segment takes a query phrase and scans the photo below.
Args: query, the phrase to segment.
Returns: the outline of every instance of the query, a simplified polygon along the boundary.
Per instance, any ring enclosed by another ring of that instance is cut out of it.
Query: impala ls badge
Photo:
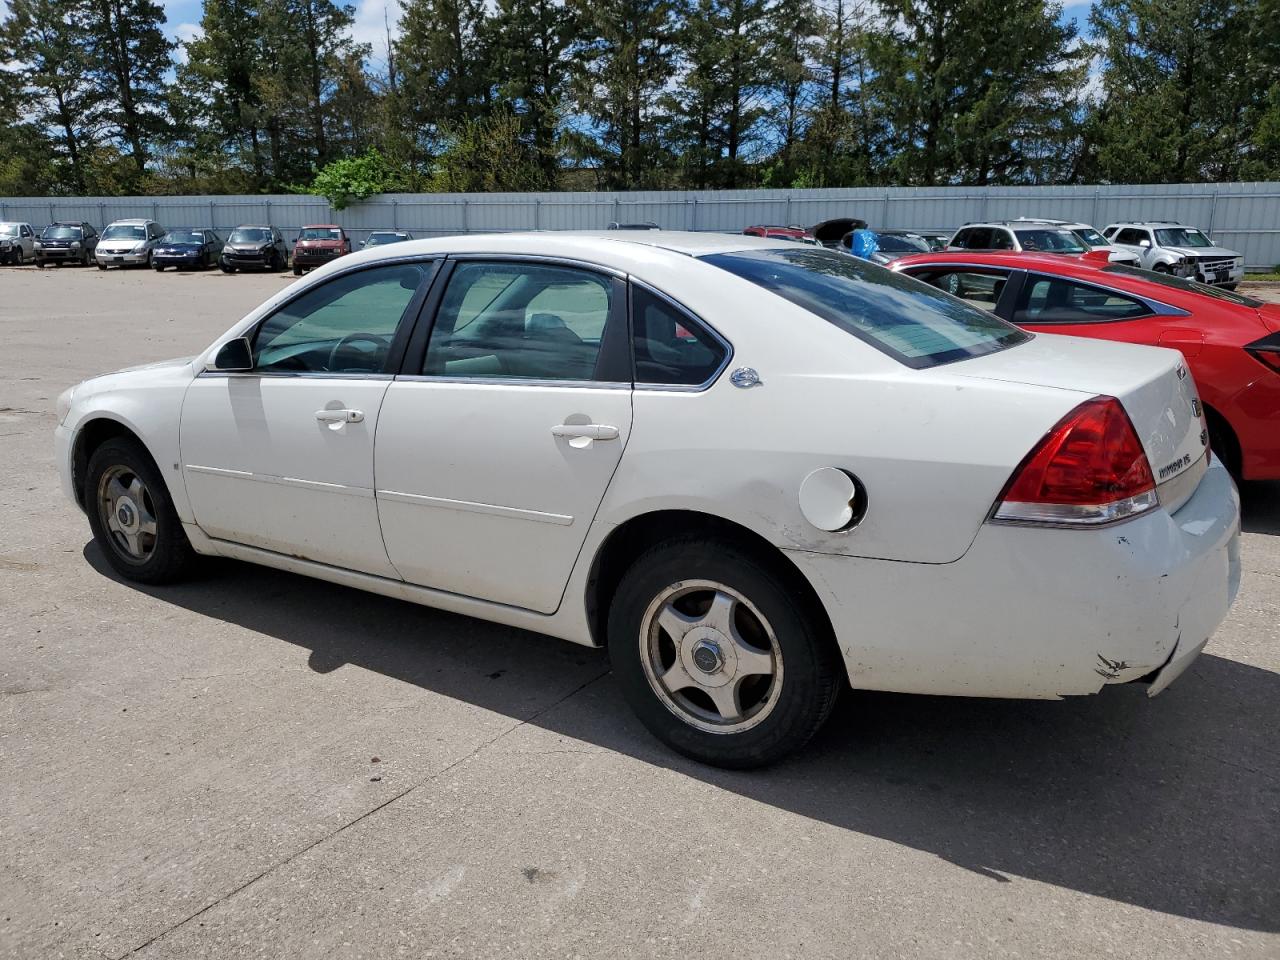
[[[762,381],[758,373],[754,368],[748,367],[741,367],[734,370],[730,375],[730,379],[734,386],[745,389],[761,385]]]

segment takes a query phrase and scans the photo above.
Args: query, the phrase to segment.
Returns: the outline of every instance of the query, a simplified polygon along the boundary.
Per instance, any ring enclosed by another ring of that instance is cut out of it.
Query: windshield
[[[393,233],[372,233],[369,237],[366,245],[376,245],[401,241],[408,239],[407,234]]]
[[[1161,246],[1187,247],[1198,248],[1209,247],[1213,245],[1207,236],[1197,229],[1191,228],[1156,229],[1157,243]]]
[[[302,241],[327,240],[340,240],[340,231],[335,228],[312,228],[305,228],[301,231],[298,239]]]
[[[14,237],[19,235],[19,225],[15,224],[0,224],[0,237]]]
[[[920,238],[888,234],[876,234],[878,248],[883,251],[908,253],[915,252],[929,252],[929,247],[927,242]]]
[[[190,230],[172,230],[164,236],[163,241],[170,243],[193,243],[202,244],[204,241],[204,236],[200,231]]]
[[[269,229],[265,228],[238,228],[230,234],[229,242],[234,243],[264,243],[271,241],[271,233]]]
[[[1192,292],[1235,304],[1256,309],[1264,305],[1264,302],[1218,286],[1208,285],[1160,272],[1145,270],[1120,264],[1110,264],[1103,267],[1102,271],[1140,279],[1147,282],[1158,284],[1185,292]]]
[[[799,306],[873,346],[907,366],[919,369],[994,352],[1030,339],[1026,332],[921,282],[853,258],[823,249],[779,249],[708,255],[704,261],[743,278]]]
[[[115,224],[108,227],[102,234],[102,240],[144,240],[148,237],[145,227],[140,225]]]
[[[1092,247],[1108,245],[1108,241],[1097,231],[1090,227],[1077,228],[1073,231],[1080,240]]]
[[[76,226],[64,225],[59,225],[55,224],[45,228],[42,234],[42,238],[47,239],[78,239],[81,235],[81,228]]]
[[[1016,230],[1016,235],[1023,250],[1030,251],[1061,253],[1083,253],[1088,249],[1071,231],[1052,229]]]

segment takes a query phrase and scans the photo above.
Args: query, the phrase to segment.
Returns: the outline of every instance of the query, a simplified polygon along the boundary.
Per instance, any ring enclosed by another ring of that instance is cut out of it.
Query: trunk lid
[[[1033,340],[1013,348],[958,364],[955,372],[971,378],[1029,384],[1118,398],[1132,421],[1145,450],[1163,502],[1172,511],[1189,497],[1197,484],[1179,480],[1200,466],[1208,441],[1198,393],[1186,362],[1176,350],[1040,333]],[[1167,494],[1176,489],[1176,499]]]

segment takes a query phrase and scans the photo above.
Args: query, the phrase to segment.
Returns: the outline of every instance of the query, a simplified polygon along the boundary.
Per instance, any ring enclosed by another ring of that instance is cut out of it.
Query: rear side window
[[[1009,323],[958,300],[926,284],[860,260],[825,250],[802,249],[790,250],[775,249],[704,256],[704,261],[745,279],[813,313],[912,368],[920,369],[995,352],[1028,340],[1030,335]]]
[[[700,323],[675,305],[643,288],[633,284],[631,291],[631,300],[635,381],[640,384],[686,386],[699,386],[711,380],[723,366],[727,352],[726,347]]]
[[[1031,275],[1023,286],[1013,318],[1015,322],[1029,324],[1106,322],[1136,319],[1150,315],[1151,311],[1142,301],[1115,292],[1062,279]]]

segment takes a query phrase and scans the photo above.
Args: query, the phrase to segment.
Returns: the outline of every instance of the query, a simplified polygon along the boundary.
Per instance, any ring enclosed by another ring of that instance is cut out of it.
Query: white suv
[[[1050,220],[1024,218],[1015,220],[967,224],[958,230],[947,246],[947,250],[1004,250],[1071,255],[1081,255],[1097,248],[1111,253],[1114,249],[1087,225]],[[1110,257],[1111,262],[1127,262],[1136,267],[1136,258],[1125,251]],[[1082,229],[1090,232],[1095,240],[1089,240],[1081,234]]]
[[[7,262],[19,265],[34,257],[35,232],[31,224],[23,222],[0,222],[0,262]]]
[[[167,231],[157,222],[144,219],[123,219],[112,222],[102,233],[96,251],[96,260],[99,270],[106,270],[108,266],[140,265],[150,267],[154,248]]]
[[[1219,247],[1199,229],[1168,221],[1113,223],[1102,232],[1116,246],[1133,251],[1140,257],[1142,267],[1232,289],[1244,278],[1244,257],[1239,253]]]

